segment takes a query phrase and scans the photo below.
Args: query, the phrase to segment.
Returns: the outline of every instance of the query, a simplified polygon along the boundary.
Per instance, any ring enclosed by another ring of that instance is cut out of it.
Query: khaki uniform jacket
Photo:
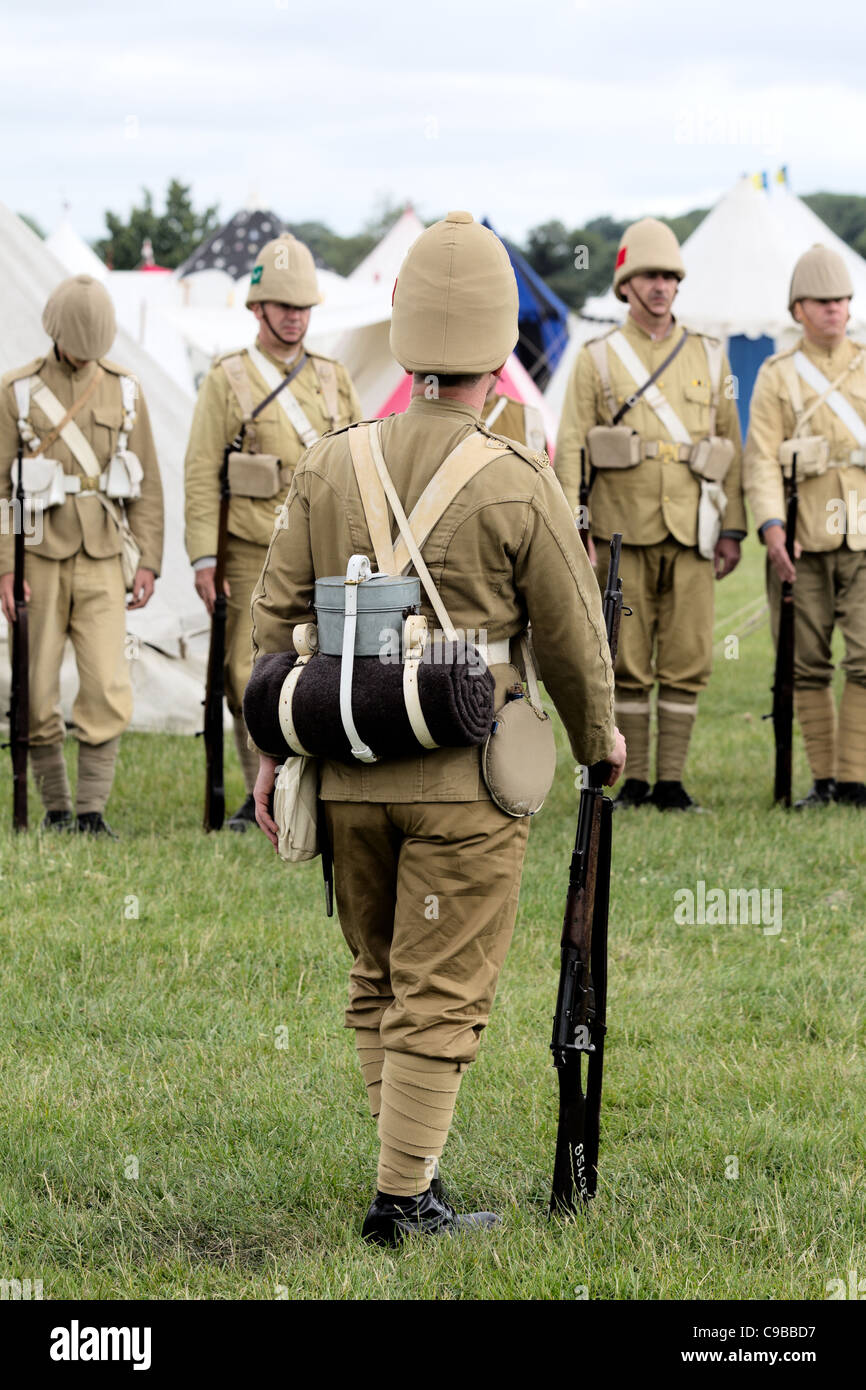
[[[502,400],[506,402],[492,423],[487,427],[498,435],[516,441],[521,444],[527,445],[526,430],[526,407],[523,402],[501,394],[494,394],[488,397],[481,412],[481,422],[485,423],[492,412],[496,410]]]
[[[38,374],[67,410],[88,388],[98,366],[106,373],[93,394],[75,417],[75,422],[90,444],[101,465],[107,464],[117,447],[123,416],[120,377],[133,375],[108,359],[87,363],[76,371],[66,362],[58,360],[53,350],[47,356],[6,374],[0,383],[0,500],[12,497],[12,467],[19,446],[18,413],[13,384],[18,379]],[[120,555],[122,547],[118,527],[96,496],[70,494],[63,504],[43,512],[43,538],[39,544],[26,543],[28,551],[52,560],[67,559],[83,549],[90,558],[99,559]],[[142,550],[141,566],[160,573],[163,547],[163,493],[146,404],[139,388],[134,426],[127,447],[139,457],[143,470],[140,499],[126,503],[128,522]],[[84,471],[60,437],[48,449],[47,456],[60,462],[68,475],[84,476]],[[0,532],[0,574],[14,569],[14,536]],[[54,428],[33,400],[28,417],[38,437],[46,438]]]
[[[785,521],[786,505],[779,447],[795,435],[795,416],[782,365],[801,349],[831,384],[864,348],[848,338],[833,351],[822,350],[802,339],[795,347],[766,359],[759,371],[751,402],[744,471],[746,494],[758,529],[771,519]],[[803,427],[804,434],[824,436],[830,444],[830,464],[824,475],[808,478],[798,476],[798,517],[796,538],[805,551],[820,552],[839,549],[844,539],[852,550],[866,550],[866,530],[857,525],[860,504],[866,514],[866,470],[844,461],[858,442],[827,403],[820,405]],[[838,389],[857,414],[866,421],[866,357]],[[799,377],[804,410],[820,395]],[[845,509],[839,525],[840,502]]]
[[[590,764],[606,756],[614,745],[613,682],[598,586],[561,490],[545,454],[535,454],[510,441],[509,453],[490,462],[458,495],[421,550],[455,628],[486,629],[488,642],[519,635],[531,620],[534,646],[541,675],[566,727],[576,759]],[[352,553],[374,554],[351,462],[347,432],[339,432],[313,447],[298,467],[252,603],[254,655],[290,650],[293,626],[310,620],[315,578],[343,573]],[[486,800],[477,748],[435,750],[422,756],[365,766],[325,762],[321,793],[324,799],[397,802]],[[479,412],[459,402],[413,398],[405,414],[388,417],[383,426],[383,451],[407,515],[445,458],[478,424]],[[516,678],[510,666],[493,667],[498,689]],[[421,610],[436,625],[422,587]]]
[[[244,351],[222,355],[210,370],[200,388],[187,451],[185,469],[186,503],[186,547],[191,562],[216,555],[219,523],[220,474],[226,445],[237,437],[243,421],[242,410],[221,363],[226,357],[239,356],[244,359],[255,405],[265,398],[270,390]],[[360,421],[362,412],[355,390],[346,370],[337,362],[338,416],[331,420],[313,362],[316,354],[307,353],[309,361],[286,389],[292,392],[313,428],[320,434]],[[293,469],[306,449],[277,398],[255,417],[256,452],[278,456],[284,469]],[[232,497],[229,507],[228,534],[267,547],[286,491],[282,489],[271,499]],[[260,349],[282,375],[288,375],[296,363],[283,361]],[[250,452],[248,440],[243,447]]]
[[[631,469],[597,471],[591,490],[591,534],[605,539],[620,530],[627,545],[651,545],[664,540],[669,533],[683,546],[696,546],[700,482],[685,463],[673,458],[647,458]],[[600,376],[585,344],[579,352],[566,397],[558,434],[555,460],[557,475],[572,509],[579,503],[580,451],[592,426],[612,423]],[[656,384],[695,441],[709,434],[711,391],[706,353],[701,335],[692,335]],[[729,377],[728,359],[724,358],[715,434],[734,441],[736,451],[724,484],[727,501],[722,534],[745,535],[747,524],[741,484],[741,438],[735,401],[727,397],[724,386]],[[676,322],[667,337],[656,342],[629,316],[621,330],[649,372],[657,370],[684,331]],[[643,397],[619,421],[637,431],[644,442],[670,441],[671,435]],[[634,390],[634,382],[614,352],[608,349],[608,363],[613,394],[618,408]]]

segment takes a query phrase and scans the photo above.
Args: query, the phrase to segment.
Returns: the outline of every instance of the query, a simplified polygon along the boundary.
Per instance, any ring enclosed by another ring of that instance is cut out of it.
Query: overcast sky
[[[556,216],[572,227],[597,214],[675,213],[713,202],[740,174],[788,164],[794,190],[866,193],[866,86],[863,79],[863,13],[857,3],[735,0],[712,6],[693,0],[498,0],[303,0],[160,0],[95,3],[91,0],[4,0],[0,27],[0,105],[3,157],[0,199],[52,230],[67,200],[73,225],[89,240],[103,233],[106,206],[124,215],[144,184],[160,196],[173,175],[192,185],[196,206],[217,202],[226,218],[253,197],[289,221],[323,220],[345,235],[359,229],[382,197],[412,201],[423,218],[462,206],[519,240],[529,227]]]

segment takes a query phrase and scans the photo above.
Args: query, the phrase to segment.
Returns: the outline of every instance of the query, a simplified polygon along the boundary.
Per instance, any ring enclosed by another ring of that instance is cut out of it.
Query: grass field
[[[740,637],[738,657],[724,659],[722,641],[750,616],[732,617],[761,594],[760,560],[755,546],[738,572],[718,587],[718,665],[697,726],[687,785],[714,815],[663,817],[651,809],[616,818],[610,936],[610,991],[599,1196],[588,1216],[564,1223],[546,1220],[556,1118],[556,1084],[548,1048],[557,977],[559,935],[576,807],[572,763],[563,741],[556,790],[532,829],[514,944],[479,1059],[464,1081],[442,1171],[456,1198],[500,1210],[505,1224],[492,1238],[419,1242],[390,1255],[361,1246],[357,1232],[375,1185],[376,1140],[342,1014],[348,956],[337,926],[323,915],[319,865],[288,869],[259,834],[204,836],[199,828],[203,767],[201,742],[172,736],[126,736],[109,818],[123,838],[116,844],[1,832],[0,1278],[42,1278],[44,1298],[679,1299],[825,1299],[828,1279],[866,1276],[864,1017],[866,816],[845,807],[800,816],[771,809],[772,730],[760,717],[770,706],[771,650],[766,622]],[[710,888],[782,890],[781,931],[759,925],[686,925],[675,921],[676,894],[701,882]],[[810,780],[798,747],[794,783],[802,795]],[[6,763],[0,792],[5,820],[12,792]],[[229,802],[241,799],[240,774],[232,763]]]

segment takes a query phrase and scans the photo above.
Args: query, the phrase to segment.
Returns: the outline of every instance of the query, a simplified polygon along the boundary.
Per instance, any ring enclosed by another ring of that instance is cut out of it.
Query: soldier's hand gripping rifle
[[[581,790],[576,838],[570,868],[569,885],[561,942],[561,966],[551,1048],[559,1082],[559,1115],[550,1212],[570,1212],[596,1195],[604,1039],[606,1027],[607,939],[611,850],[612,802],[603,795],[603,782],[609,767],[604,761],[588,769],[587,784]],[[622,583],[619,573],[622,536],[617,532],[610,543],[611,555],[603,607],[611,658],[615,662],[622,606]],[[586,1084],[583,1088],[584,1058],[586,1062]]]
[[[11,701],[8,713],[10,725],[9,743],[13,772],[13,828],[18,831],[28,829],[28,807],[27,778],[29,735],[29,620],[24,584],[24,535],[25,501],[22,474],[22,451],[19,447],[17,463],[17,482],[13,512],[15,523],[13,598],[15,610],[15,622],[11,625],[12,662]]]
[[[775,672],[774,676],[772,715],[775,743],[774,801],[790,808],[792,789],[792,753],[794,706],[794,621],[795,615],[792,582],[782,581]],[[786,523],[786,552],[793,566],[798,507],[797,457],[794,453],[788,492]]]
[[[215,597],[212,619],[204,705],[204,736],[206,760],[206,787],[203,825],[206,830],[220,831],[225,819],[224,755],[224,665],[225,659],[227,603],[225,592],[225,571],[230,493],[228,478],[228,454],[240,448],[240,441],[234,440],[225,447],[220,477],[220,502],[217,553],[214,577]]]

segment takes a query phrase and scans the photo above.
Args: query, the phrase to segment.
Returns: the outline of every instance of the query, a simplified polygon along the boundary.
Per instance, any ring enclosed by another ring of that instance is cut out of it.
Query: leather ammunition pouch
[[[735,446],[732,440],[717,436],[708,436],[693,443],[688,462],[690,469],[696,476],[710,482],[723,483],[728,473],[735,453]]]
[[[597,425],[588,431],[587,444],[591,464],[594,469],[603,470],[629,469],[634,467],[642,461],[642,442],[639,434],[626,425],[606,426]]]
[[[228,455],[228,483],[232,496],[262,499],[271,499],[289,486],[287,479],[285,482],[280,459],[276,456],[265,454],[233,452]]]
[[[823,436],[812,436],[797,437],[784,441],[779,448],[779,461],[785,478],[791,477],[793,459],[796,454],[798,479],[820,476],[826,472],[829,465],[830,450],[828,440]]]
[[[111,500],[134,500],[141,496],[141,482],[143,478],[142,466],[136,454],[127,449],[118,449],[99,478],[99,488]]]
[[[67,484],[67,476],[60,462],[41,456],[33,458],[24,457],[22,461],[22,477],[25,499],[33,512],[41,512],[63,504],[70,490]],[[12,468],[12,486],[14,495],[18,481],[18,462],[16,458]]]

